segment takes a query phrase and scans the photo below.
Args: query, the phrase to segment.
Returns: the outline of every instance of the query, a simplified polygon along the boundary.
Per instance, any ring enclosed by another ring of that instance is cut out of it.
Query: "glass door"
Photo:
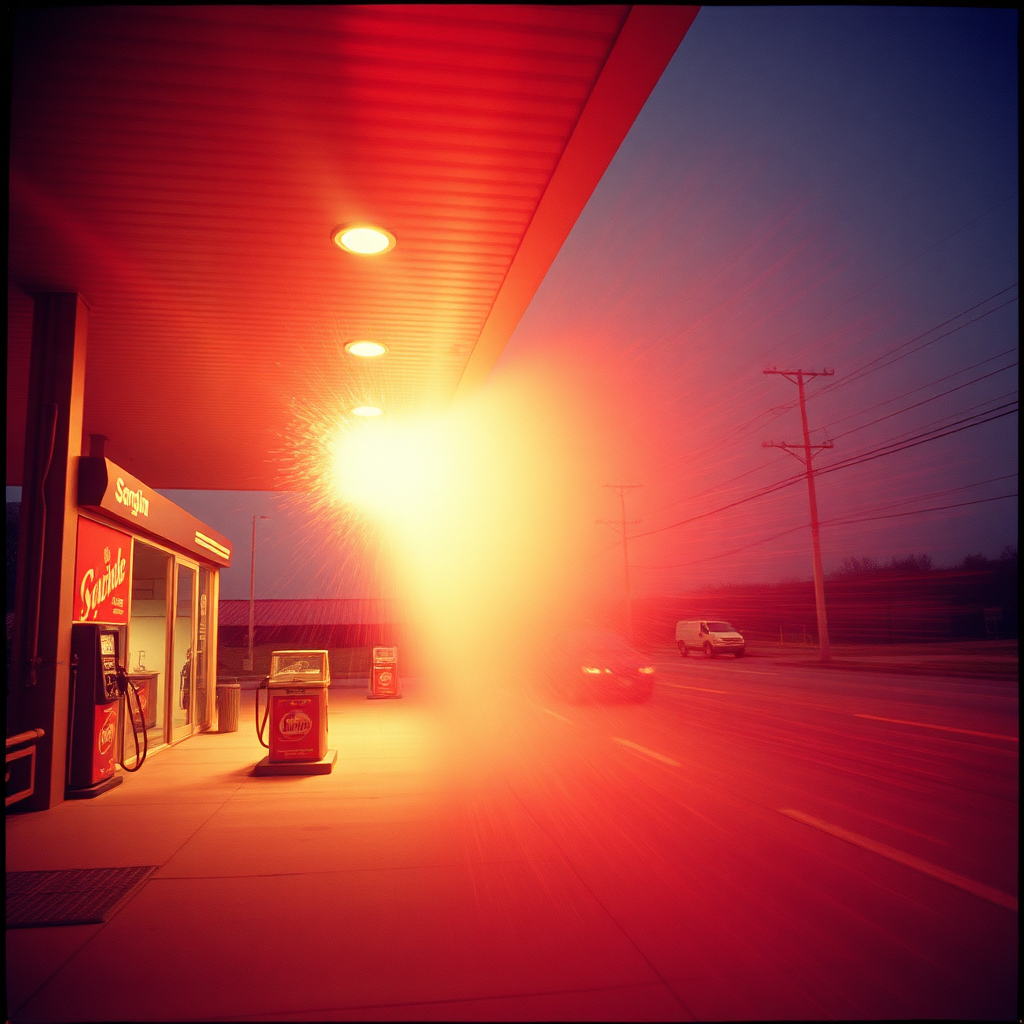
[[[211,724],[213,706],[209,655],[212,632],[210,620],[213,606],[212,595],[213,572],[208,567],[200,566],[198,570],[198,609],[194,665],[195,711],[192,724],[197,728],[204,728]]]
[[[127,672],[138,693],[150,749],[166,742],[168,675],[168,615],[173,575],[173,558],[166,552],[135,538],[133,548],[132,575]],[[134,737],[127,735],[122,740],[125,751],[134,751]],[[122,716],[122,727],[127,732],[129,728],[127,716]]]
[[[183,738],[191,734],[195,726],[196,711],[195,686],[195,663],[197,620],[197,597],[198,567],[178,561],[176,567],[174,615],[172,631],[172,668],[169,680],[171,711],[172,741]]]

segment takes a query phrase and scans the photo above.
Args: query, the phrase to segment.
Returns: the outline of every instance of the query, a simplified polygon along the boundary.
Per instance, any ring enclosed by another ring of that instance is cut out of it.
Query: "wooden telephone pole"
[[[639,488],[643,485],[623,485],[605,484],[601,486],[614,490],[620,496],[621,518],[620,522],[598,519],[596,523],[610,526],[621,531],[623,547],[625,590],[625,620],[627,637],[632,638],[632,624],[627,529],[627,525],[639,524],[640,520],[627,521],[625,517],[625,507],[624,496],[627,491]]]
[[[834,369],[818,371],[786,371],[770,368],[763,371],[767,375],[780,375],[797,384],[804,439],[803,445],[796,445],[783,442],[764,442],[762,447],[776,447],[787,451],[803,462],[806,472],[809,498],[813,551],[813,566],[815,595],[821,662],[826,663],[830,661],[830,649],[823,583],[820,546],[819,526],[812,459],[816,452],[834,447],[830,440],[818,445],[811,445],[806,411],[804,383],[805,378],[834,375]],[[803,451],[802,457],[798,452],[801,447]]]

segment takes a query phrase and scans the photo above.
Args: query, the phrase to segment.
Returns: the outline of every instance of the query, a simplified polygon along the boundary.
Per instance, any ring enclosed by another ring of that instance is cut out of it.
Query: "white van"
[[[713,658],[719,654],[726,653],[741,657],[745,652],[745,639],[730,623],[718,620],[677,621],[676,628],[676,641],[681,655],[685,657],[691,652],[702,652],[706,657]]]

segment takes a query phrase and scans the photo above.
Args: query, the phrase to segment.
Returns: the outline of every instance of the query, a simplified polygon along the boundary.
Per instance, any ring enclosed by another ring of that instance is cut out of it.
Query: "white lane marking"
[[[539,710],[559,720],[568,724],[573,724],[570,719],[554,711],[544,707],[538,706],[534,706]]]
[[[613,741],[632,749],[656,760],[677,767],[681,767],[681,763],[669,757],[665,756],[633,742],[622,738],[612,737]]]
[[[862,810],[858,810],[859,814],[887,827],[899,830],[907,833],[927,840],[938,845],[949,846],[950,844],[933,836],[913,830],[907,827],[869,814]]]
[[[899,720],[855,712],[854,717],[862,718],[918,727],[958,733],[1019,743],[1019,737],[1007,735],[989,733],[927,723]]]
[[[707,692],[723,694],[729,693],[730,691],[693,686],[672,683],[659,680],[661,684],[669,687],[696,690],[703,692]]]
[[[780,809],[780,813],[840,839],[930,876],[1014,912],[1018,911],[1018,898],[992,887],[965,877],[869,838],[812,817],[794,809]]]

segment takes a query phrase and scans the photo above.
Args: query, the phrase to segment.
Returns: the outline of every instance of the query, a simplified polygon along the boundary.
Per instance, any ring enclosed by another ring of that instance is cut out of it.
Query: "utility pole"
[[[764,442],[763,447],[778,447],[801,459],[796,450],[803,448],[802,461],[805,467],[808,488],[812,537],[814,583],[821,663],[830,662],[830,649],[824,592],[820,545],[819,526],[814,479],[812,447],[815,455],[818,451],[833,448],[833,442],[827,441],[818,445],[811,445],[806,409],[804,383],[805,378],[834,375],[834,369],[825,369],[821,371],[780,371],[776,367],[763,370],[765,375],[780,375],[797,384],[804,440],[803,446],[779,442]]]
[[[621,518],[620,523],[610,520],[596,520],[597,524],[609,525],[614,529],[621,530],[623,545],[625,591],[625,618],[627,637],[632,638],[632,623],[628,550],[627,525],[637,525],[641,520],[632,520],[627,522],[626,517],[624,496],[626,492],[634,489],[638,489],[643,485],[626,485],[604,484],[603,486],[615,491],[620,496]]]
[[[250,590],[249,626],[248,635],[248,660],[243,664],[243,669],[251,672],[254,666],[253,657],[254,629],[255,583],[255,557],[256,519],[267,519],[271,517],[264,515],[253,515],[252,522],[251,565]]]

